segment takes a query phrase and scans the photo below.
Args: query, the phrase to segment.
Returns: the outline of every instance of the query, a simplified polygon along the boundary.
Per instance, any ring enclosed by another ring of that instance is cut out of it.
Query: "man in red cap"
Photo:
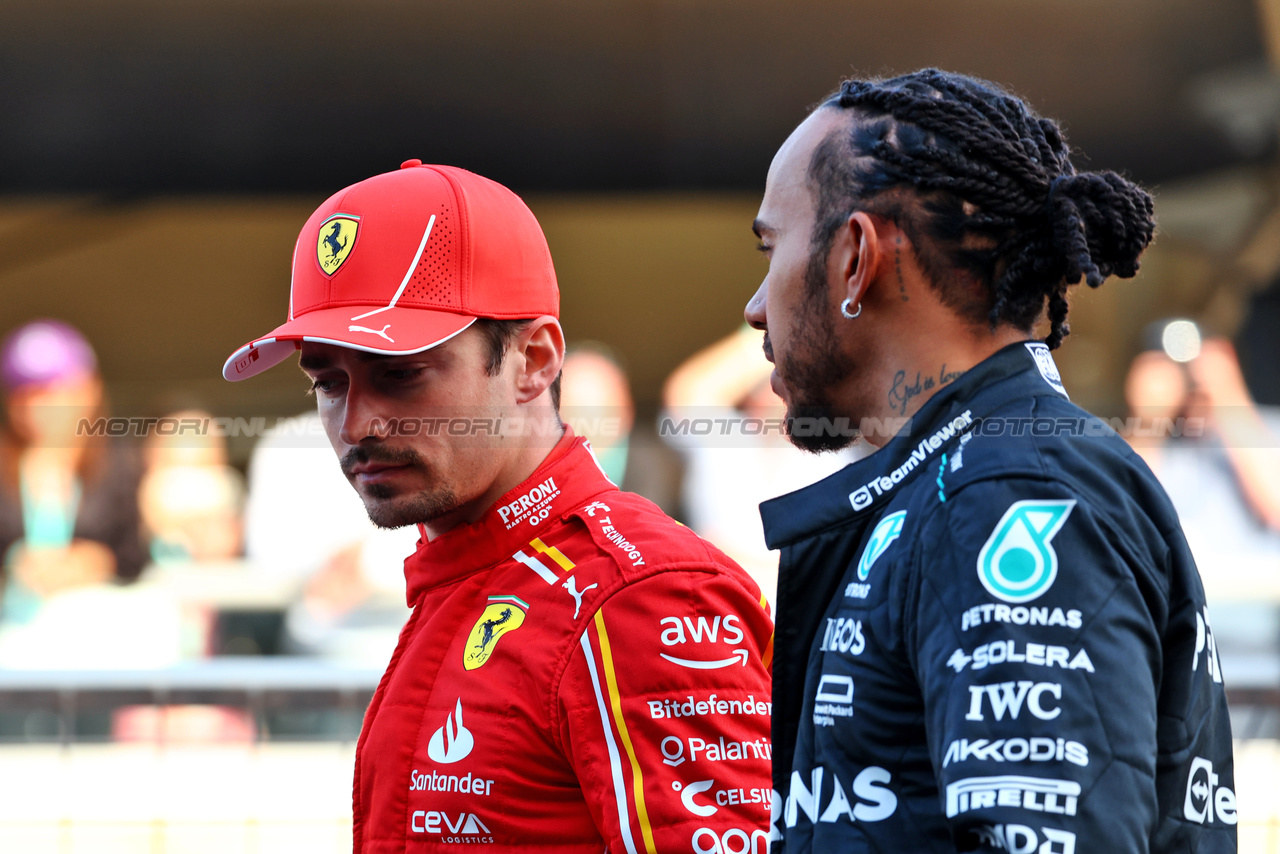
[[[331,443],[374,522],[387,528],[418,524],[422,539],[405,566],[411,615],[365,719],[357,749],[354,800],[355,851],[370,854],[482,843],[487,851],[540,848],[555,852],[766,851],[770,798],[769,679],[773,627],[758,587],[723,554],[637,496],[621,492],[602,474],[589,449],[558,418],[558,378],[564,353],[556,280],[545,238],[530,210],[508,189],[464,170],[409,161],[398,171],[369,178],[332,196],[309,218],[296,244],[288,321],[233,354],[222,371],[230,381],[252,376],[299,350]]]

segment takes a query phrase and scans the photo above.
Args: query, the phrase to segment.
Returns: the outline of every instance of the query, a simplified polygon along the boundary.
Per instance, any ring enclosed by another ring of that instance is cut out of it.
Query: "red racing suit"
[[[766,852],[771,801],[770,682],[773,625],[759,587],[725,555],[639,497],[619,490],[606,479],[583,441],[568,433],[531,477],[501,499],[479,520],[423,543],[406,562],[408,600],[413,610],[366,715],[357,749],[354,791],[354,849],[357,854],[434,851],[666,852]]]

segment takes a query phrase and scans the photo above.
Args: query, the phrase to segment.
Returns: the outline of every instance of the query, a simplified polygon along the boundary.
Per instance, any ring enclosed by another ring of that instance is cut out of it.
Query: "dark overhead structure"
[[[412,157],[467,166],[523,190],[759,189],[772,151],[804,112],[845,74],[890,73],[932,64],[999,80],[1065,124],[1093,167],[1117,168],[1151,183],[1270,155],[1275,133],[1246,145],[1230,132],[1234,100],[1214,89],[1266,67],[1264,45],[1253,0],[901,0],[892,4],[796,0],[320,0],[122,0],[112,3],[5,0],[0,12],[0,193],[95,192],[118,194],[308,191],[336,187]]]

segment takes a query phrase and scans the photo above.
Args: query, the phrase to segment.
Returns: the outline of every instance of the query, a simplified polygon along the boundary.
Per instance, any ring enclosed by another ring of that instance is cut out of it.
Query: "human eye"
[[[421,379],[426,372],[426,367],[418,365],[410,366],[388,366],[382,373],[382,381],[390,386],[411,386]]]
[[[755,249],[767,258],[771,252],[773,247],[759,240]]]
[[[311,383],[307,393],[308,396],[321,395],[331,395],[337,388],[339,383],[338,379],[322,376],[311,378]]]

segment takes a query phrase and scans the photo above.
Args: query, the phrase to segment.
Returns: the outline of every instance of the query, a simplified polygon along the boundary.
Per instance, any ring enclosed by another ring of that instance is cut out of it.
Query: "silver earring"
[[[857,310],[850,314],[849,308],[852,301],[851,298],[846,298],[841,304],[840,309],[843,316],[848,319],[856,319],[861,313],[862,309],[861,302],[858,303]]]

